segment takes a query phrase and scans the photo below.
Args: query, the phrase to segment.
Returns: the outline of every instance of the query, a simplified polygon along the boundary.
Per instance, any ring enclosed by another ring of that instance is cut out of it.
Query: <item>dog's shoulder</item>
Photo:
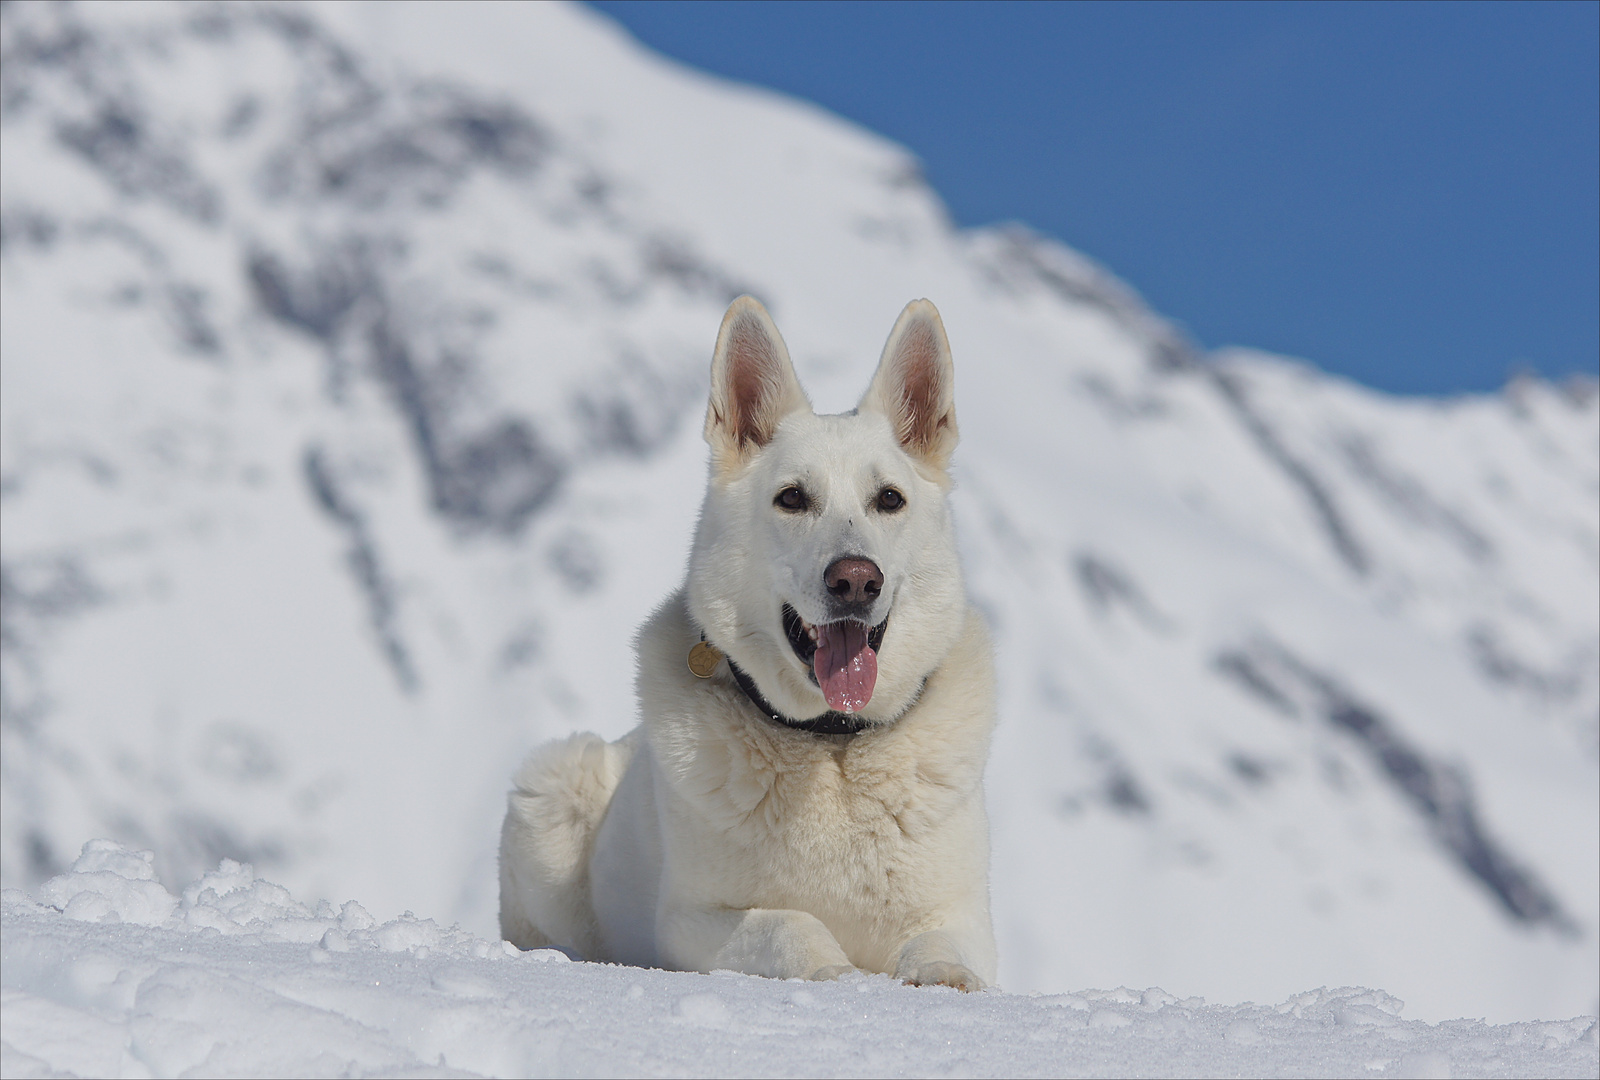
[[[985,618],[975,606],[968,604],[958,638],[948,654],[927,677],[921,696],[893,727],[906,738],[935,739],[968,760],[975,750],[981,771],[996,718],[996,688],[992,641]]]
[[[859,738],[847,751],[840,763],[847,777],[896,810],[905,825],[904,811],[914,810],[924,824],[931,824],[975,797],[981,804],[981,786],[996,718],[995,684],[991,640],[982,614],[969,605],[959,639],[942,663],[930,674],[918,699],[898,720]]]
[[[636,686],[642,720],[647,728],[653,720],[693,714],[699,701],[702,681],[689,672],[687,661],[689,650],[702,639],[689,614],[685,592],[681,587],[665,599],[642,624],[635,637],[635,647],[637,655]]]
[[[637,686],[641,727],[659,761],[667,770],[669,779],[684,772],[705,744],[719,745],[739,741],[750,724],[743,714],[744,699],[721,667],[709,678],[698,677],[689,670],[687,660],[690,650],[702,637],[688,610],[686,595],[681,589],[667,598],[642,625],[635,641],[638,655]]]

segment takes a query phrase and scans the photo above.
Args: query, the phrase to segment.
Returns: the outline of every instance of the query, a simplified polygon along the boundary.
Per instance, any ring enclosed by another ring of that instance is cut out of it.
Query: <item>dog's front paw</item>
[[[964,965],[943,961],[930,961],[909,972],[903,971],[897,974],[901,980],[914,986],[940,985],[953,987],[964,992],[981,991],[985,985],[980,978]]]
[[[830,965],[819,968],[807,978],[812,981],[829,981],[836,980],[847,974],[858,972],[858,968],[848,964]]]

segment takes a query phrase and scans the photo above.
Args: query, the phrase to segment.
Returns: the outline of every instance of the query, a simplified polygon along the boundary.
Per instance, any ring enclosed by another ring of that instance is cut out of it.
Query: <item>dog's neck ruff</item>
[[[855,735],[871,726],[870,722],[857,715],[831,711],[809,719],[797,719],[786,715],[775,709],[760,692],[753,680],[728,656],[726,660],[737,686],[764,717],[773,723],[795,730],[822,735]]]

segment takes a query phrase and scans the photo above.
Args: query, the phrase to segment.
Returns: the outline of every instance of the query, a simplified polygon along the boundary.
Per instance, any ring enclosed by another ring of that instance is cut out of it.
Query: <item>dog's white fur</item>
[[[798,383],[779,333],[761,304],[745,296],[731,305],[717,339],[705,433],[712,450],[711,475],[685,583],[639,632],[637,684],[642,724],[616,744],[583,733],[537,750],[517,773],[503,830],[500,861],[502,933],[520,948],[560,945],[591,959],[691,970],[731,969],[774,977],[830,978],[855,968],[971,990],[995,981],[996,958],[988,898],[988,839],[982,780],[995,713],[991,648],[982,619],[965,599],[947,503],[949,457],[957,440],[949,346],[937,310],[925,299],[908,305],[893,329],[871,386],[853,413],[817,417]],[[885,579],[866,621],[890,620],[880,647],[876,687],[859,716],[871,724],[858,735],[819,735],[778,725],[760,715],[721,663],[709,680],[691,675],[685,658],[703,635],[742,668],[777,709],[796,719],[819,716],[829,705],[786,638],[779,611],[786,602],[811,625],[829,621],[824,569],[844,555],[873,560]],[[802,486],[811,503],[806,513],[784,512],[773,501],[788,486]],[[880,510],[877,494],[888,485],[905,497],[897,513]]]

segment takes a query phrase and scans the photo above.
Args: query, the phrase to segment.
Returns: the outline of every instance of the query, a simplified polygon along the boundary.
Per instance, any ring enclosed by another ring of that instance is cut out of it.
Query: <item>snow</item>
[[[42,904],[10,889],[3,896],[5,1034],[0,1069],[6,1076],[319,1075],[370,1076],[686,1075],[981,1076],[1593,1076],[1600,1060],[1595,1019],[1489,1025],[1476,1020],[1433,1024],[1402,1018],[1403,1002],[1379,991],[1351,988],[1303,992],[1273,1006],[1218,1006],[1152,989],[1032,995],[906,987],[883,976],[852,976],[829,984],[771,980],[728,972],[699,975],[576,962],[554,949],[527,952],[409,915],[379,923],[356,902],[312,908],[230,860],[173,896],[152,881],[151,855],[99,840],[88,844],[70,872],[47,883]]]
[[[727,300],[748,288],[768,303],[820,408],[852,406],[898,310],[918,295],[936,301],[953,342],[961,432],[953,500],[969,588],[993,624],[1003,700],[988,786],[1001,985],[1018,994],[1134,984],[1222,1002],[1278,1001],[1318,985],[1381,987],[1423,1020],[1539,1021],[1600,1010],[1600,395],[1523,380],[1497,395],[1443,400],[1386,397],[1284,358],[1243,351],[1203,357],[1104,267],[1022,229],[955,230],[905,150],[808,105],[691,72],[647,52],[594,12],[562,5],[190,5],[4,5],[0,177],[0,881],[36,896],[96,836],[155,852],[151,876],[116,901],[161,914],[160,882],[192,882],[225,858],[251,863],[310,905],[355,897],[386,925],[407,909],[482,937],[495,933],[495,844],[510,774],[532,745],[585,728],[616,738],[633,724],[631,633],[681,577],[707,466],[699,429],[710,349]],[[17,908],[30,937],[57,917]]]

